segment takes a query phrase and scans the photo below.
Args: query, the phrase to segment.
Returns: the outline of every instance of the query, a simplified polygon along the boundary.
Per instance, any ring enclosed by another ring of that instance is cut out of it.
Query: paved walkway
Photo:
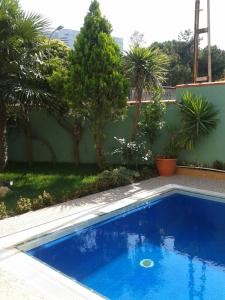
[[[172,177],[157,177],[127,186],[114,189],[73,200],[51,207],[32,212],[27,213],[20,216],[10,218],[0,221],[0,242],[4,237],[9,236],[15,233],[21,234],[28,229],[36,227],[47,223],[54,224],[54,221],[61,219],[62,221],[62,226],[67,226],[72,218],[74,220],[77,216],[81,216],[85,217],[86,214],[90,214],[92,210],[128,197],[133,196],[141,191],[152,191],[156,188],[169,184],[176,184],[206,190],[218,192],[225,194],[225,182],[221,180],[203,179],[205,178],[176,175]],[[0,261],[0,300],[50,300],[50,299],[41,294],[40,290],[31,286],[20,278],[15,277],[13,273],[4,266],[2,266]]]

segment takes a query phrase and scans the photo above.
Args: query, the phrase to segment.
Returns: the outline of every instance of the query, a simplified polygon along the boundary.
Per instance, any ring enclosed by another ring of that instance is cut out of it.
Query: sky
[[[179,33],[187,29],[194,30],[194,14],[195,0],[99,0],[100,6],[102,12],[110,22],[113,28],[112,36],[124,38],[124,45],[125,49],[128,47],[130,36],[136,30],[143,34],[147,46],[156,41],[161,42],[167,40],[177,39]],[[53,0],[20,0],[20,4],[24,10],[33,11],[41,14],[50,20],[53,29],[63,24],[64,28],[79,30],[83,24],[84,18],[88,10],[91,0],[65,0],[61,1]],[[222,49],[225,49],[225,40],[224,36],[225,20],[224,14],[225,12],[225,0],[211,0],[211,44],[216,45]],[[206,27],[206,6],[207,0],[200,0],[202,9],[200,23],[201,27]],[[205,40],[203,40],[201,47],[205,47]]]

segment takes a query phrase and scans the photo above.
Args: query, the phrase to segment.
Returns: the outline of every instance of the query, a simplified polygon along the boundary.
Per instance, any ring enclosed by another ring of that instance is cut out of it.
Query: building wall
[[[76,37],[79,33],[79,31],[71,29],[64,29],[63,27],[63,29],[56,31],[52,36],[53,39],[58,39],[64,42],[68,47],[73,48]],[[120,47],[121,51],[123,50],[123,39],[118,37],[114,37],[115,40],[119,47]]]

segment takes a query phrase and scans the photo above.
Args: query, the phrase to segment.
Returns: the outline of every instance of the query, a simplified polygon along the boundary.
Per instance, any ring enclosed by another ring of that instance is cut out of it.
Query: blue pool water
[[[172,195],[163,197],[159,200],[119,215],[108,220],[78,231],[28,251],[27,253],[110,299],[137,300],[145,299],[158,300],[174,299],[178,300],[220,300],[225,299],[225,204],[176,193]],[[149,259],[154,262],[152,267],[146,268],[139,264],[144,259]]]

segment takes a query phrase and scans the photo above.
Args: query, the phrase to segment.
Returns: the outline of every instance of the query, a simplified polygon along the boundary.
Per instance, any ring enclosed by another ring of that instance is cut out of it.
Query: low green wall
[[[225,162],[225,82],[219,83],[204,84],[190,85],[186,85],[178,87],[176,93],[176,97],[178,102],[184,92],[188,91],[194,94],[203,96],[207,98],[210,102],[214,104],[216,108],[219,112],[219,119],[220,121],[216,129],[211,132],[208,136],[200,140],[194,149],[190,151],[186,151],[182,153],[180,158],[185,160],[203,163],[210,165],[216,160],[220,160]]]
[[[216,130],[211,133],[209,137],[201,140],[199,144],[194,150],[181,153],[181,159],[185,160],[202,162],[210,164],[215,160],[220,160],[225,161],[225,84],[220,85],[182,86],[178,88],[176,94],[178,102],[183,93],[188,90],[196,94],[206,96],[218,109],[220,113],[220,122]],[[73,162],[73,153],[71,137],[56,121],[53,117],[44,113],[37,112],[32,114],[31,123],[33,130],[47,139],[55,151],[58,162]],[[130,106],[128,110],[128,116],[123,120],[110,123],[105,130],[105,151],[108,163],[113,163],[120,162],[114,157],[110,156],[111,151],[116,147],[115,136],[120,138],[124,137],[128,138],[130,137],[132,118],[134,110],[134,106]],[[9,159],[12,161],[26,161],[26,149],[24,135],[16,127],[8,129]],[[81,163],[96,163],[93,137],[90,131],[86,126],[83,133],[80,145],[80,159]],[[33,152],[35,161],[51,161],[51,157],[46,146],[37,141],[33,141]],[[175,104],[171,103],[167,105],[167,112],[165,116],[165,122],[179,126],[179,114]],[[167,131],[164,129],[153,147],[155,153],[163,154],[163,150],[167,140]]]

